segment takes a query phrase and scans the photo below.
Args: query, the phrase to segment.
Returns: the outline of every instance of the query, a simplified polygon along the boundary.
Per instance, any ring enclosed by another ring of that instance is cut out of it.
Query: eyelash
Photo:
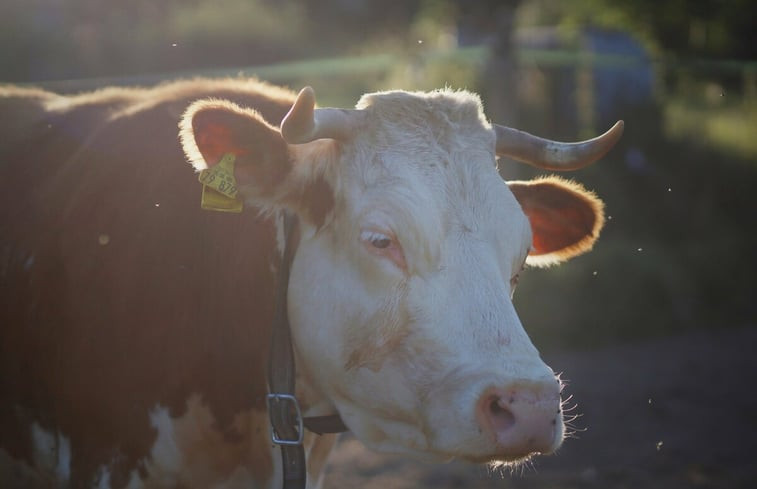
[[[361,232],[360,237],[361,241],[368,243],[377,249],[385,249],[392,245],[392,238],[383,233],[375,231],[369,230],[365,230]]]
[[[360,240],[369,252],[383,258],[388,259],[403,271],[407,268],[403,251],[397,240],[389,233],[384,232],[372,229],[365,229],[360,232]]]

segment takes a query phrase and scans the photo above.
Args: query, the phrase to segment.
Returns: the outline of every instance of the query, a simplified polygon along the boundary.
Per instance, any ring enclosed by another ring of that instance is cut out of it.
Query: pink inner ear
[[[232,153],[238,156],[245,154],[246,152],[240,145],[235,142],[232,130],[227,126],[212,120],[212,115],[205,116],[201,113],[196,115],[193,121],[195,140],[198,147],[206,163],[212,167],[218,163],[225,153]]]
[[[510,188],[530,221],[533,237],[531,256],[555,254],[562,260],[589,250],[596,239],[603,222],[602,203],[592,194],[576,184],[555,178],[551,178],[530,182],[510,182]]]
[[[542,208],[538,206],[525,210],[531,223],[533,234],[533,247],[532,254],[537,255],[551,253],[575,245],[592,233],[595,221],[595,217],[586,206],[574,207]]]

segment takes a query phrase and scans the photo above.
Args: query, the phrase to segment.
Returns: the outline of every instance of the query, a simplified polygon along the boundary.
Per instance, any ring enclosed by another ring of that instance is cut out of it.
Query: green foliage
[[[76,78],[146,72],[167,72],[201,66],[242,66],[270,62],[274,60],[308,56],[315,46],[307,41],[310,26],[303,10],[296,1],[283,1],[273,5],[263,0],[168,0],[157,2],[150,0],[134,0],[126,3],[96,2],[85,0],[4,0],[0,5],[0,77],[5,81]]]
[[[757,163],[757,139],[754,134],[757,129],[757,100],[744,100],[738,96],[733,96],[722,85],[715,83],[697,83],[697,88],[689,93],[677,93],[667,98],[664,111],[666,134],[678,139],[685,138],[702,141],[728,154],[751,159],[752,164]]]
[[[757,5],[751,0],[634,0],[565,0],[558,2],[547,0],[528,0],[519,11],[520,25],[559,25],[568,33],[574,33],[581,28],[592,26],[621,30],[632,33],[656,52],[682,56],[703,56],[742,59],[757,59],[757,33],[753,27],[757,14]]]
[[[199,41],[211,41],[215,43],[251,42],[280,43],[287,45],[307,42],[302,37],[305,22],[303,9],[292,2],[280,2],[275,7],[261,0],[215,0],[211,2],[196,2],[192,4],[182,3],[177,6],[168,19],[166,30],[169,38],[184,39],[193,39]]]

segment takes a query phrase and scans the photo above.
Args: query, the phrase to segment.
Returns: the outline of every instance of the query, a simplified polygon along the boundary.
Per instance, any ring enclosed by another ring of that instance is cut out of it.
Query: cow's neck
[[[343,432],[347,430],[339,414],[304,417],[295,393],[296,374],[295,369],[295,354],[292,342],[287,310],[287,295],[289,280],[289,272],[294,256],[298,240],[295,234],[297,223],[296,217],[285,211],[283,216],[284,248],[277,278],[274,321],[272,327],[272,332],[268,376],[269,393],[267,398],[270,423],[272,427],[272,441],[279,446],[282,456],[283,488],[304,488],[306,481],[306,467],[303,442],[305,428],[318,434]]]

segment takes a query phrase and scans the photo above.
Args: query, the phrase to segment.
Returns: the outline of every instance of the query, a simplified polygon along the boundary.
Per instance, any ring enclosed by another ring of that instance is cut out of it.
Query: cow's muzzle
[[[560,385],[557,379],[539,381],[522,381],[499,387],[490,387],[483,392],[476,405],[476,419],[482,431],[495,445],[495,459],[516,460],[536,453],[547,454],[554,452],[561,444],[564,430],[562,416],[560,396]]]

